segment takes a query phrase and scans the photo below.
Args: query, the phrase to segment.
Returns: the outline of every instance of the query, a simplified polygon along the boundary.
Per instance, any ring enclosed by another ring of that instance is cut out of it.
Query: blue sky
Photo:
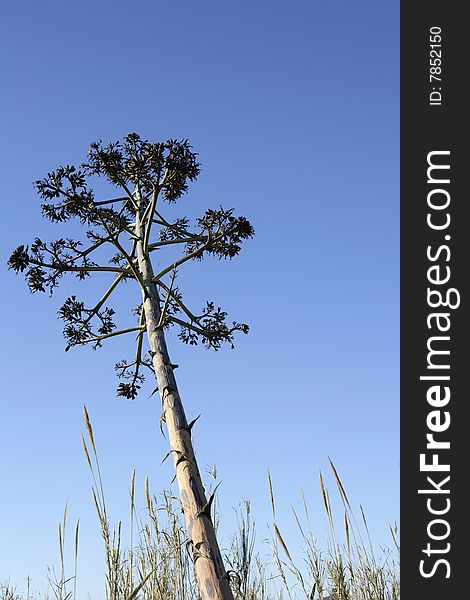
[[[253,222],[257,234],[234,261],[190,264],[182,279],[196,307],[213,298],[236,319],[250,323],[250,335],[239,338],[236,349],[216,352],[184,347],[170,335],[170,350],[189,419],[202,412],[194,438],[201,466],[216,464],[221,481],[222,531],[228,535],[236,523],[232,509],[242,498],[251,497],[261,541],[270,522],[266,470],[270,468],[281,514],[279,525],[291,547],[297,545],[289,506],[299,504],[302,486],[316,516],[311,524],[321,539],[325,527],[318,485],[318,469],[328,470],[328,455],[334,460],[353,505],[363,504],[376,544],[390,544],[388,525],[398,519],[399,501],[399,278],[399,9],[397,1],[266,2],[160,1],[66,3],[47,0],[2,4],[1,189],[4,219],[1,249],[2,388],[0,581],[9,577],[22,588],[29,573],[39,588],[48,565],[57,564],[57,525],[68,500],[70,522],[81,519],[80,588],[99,598],[102,585],[98,530],[90,493],[91,482],[80,444],[82,403],[87,404],[96,437],[113,519],[127,518],[127,487],[134,467],[141,487],[147,474],[155,491],[169,487],[170,465],[159,466],[168,446],[158,430],[159,400],[144,393],[134,402],[115,397],[114,363],[126,355],[126,341],[111,341],[97,353],[85,348],[65,353],[57,307],[80,286],[69,278],[53,298],[32,295],[5,265],[11,249],[37,235],[49,240],[64,235],[64,230],[43,220],[31,183],[62,163],[81,163],[92,140],[113,141],[134,130],[149,140],[187,137],[198,152],[204,171],[169,215],[202,214],[207,207],[233,207]],[[89,290],[98,294],[104,284],[96,280]]]

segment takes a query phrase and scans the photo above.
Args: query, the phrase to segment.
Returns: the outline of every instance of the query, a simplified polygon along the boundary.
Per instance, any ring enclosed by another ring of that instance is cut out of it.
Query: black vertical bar
[[[401,600],[448,600],[468,595],[470,523],[470,505],[466,482],[470,452],[470,419],[466,418],[470,397],[466,380],[470,380],[469,323],[468,299],[470,220],[464,216],[470,212],[469,175],[469,122],[470,106],[466,98],[470,36],[464,15],[465,3],[428,0],[401,2],[401,349]]]

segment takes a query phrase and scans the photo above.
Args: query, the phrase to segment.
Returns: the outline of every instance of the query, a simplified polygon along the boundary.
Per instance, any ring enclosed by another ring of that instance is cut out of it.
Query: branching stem
[[[171,240],[165,240],[153,243],[148,246],[148,250],[150,251],[158,249],[159,247],[174,244],[178,244],[187,243],[190,241],[204,241],[208,238],[206,236],[198,235],[192,235],[191,238],[178,238]]]
[[[189,242],[192,238],[194,236],[183,229],[179,228],[177,225],[169,223],[158,211],[155,211],[154,215],[157,215],[158,219],[152,219],[155,223],[160,225],[171,229],[180,235],[188,237]]]
[[[117,286],[122,280],[124,276],[121,272],[114,280],[110,286],[104,294],[100,300],[94,307],[85,321],[80,325],[79,331],[85,327],[97,313],[111,295]]]
[[[154,275],[153,282],[159,282],[162,277],[172,270],[176,269],[177,267],[194,258],[200,254],[209,246],[210,242],[210,238],[208,235],[207,241],[201,246],[196,249],[192,252],[176,261],[171,265],[163,270],[155,276]]]
[[[196,333],[205,337],[209,337],[218,332],[213,332],[203,329],[202,328],[192,324],[193,323],[188,323],[173,316],[169,317],[169,319],[174,322],[174,323],[186,328],[190,329]]]
[[[94,206],[100,206],[107,205],[118,202],[123,202],[128,200],[127,195],[126,197],[122,197],[114,199],[103,201],[97,202],[93,202]]]
[[[173,286],[176,275],[176,269],[172,274],[172,280],[171,278],[170,288],[168,289],[164,304],[160,314],[160,318],[157,327],[158,328],[162,327],[164,323],[165,319],[165,315],[167,311],[169,300],[172,293]]]
[[[145,328],[141,326],[137,326],[125,329],[111,332],[112,333],[105,334],[98,336],[92,337],[73,345],[83,345],[92,342],[99,342],[105,339],[117,336],[123,334],[130,333],[136,331],[144,332]]]
[[[191,321],[199,323],[199,318],[192,313],[186,306],[178,297],[173,294],[172,290],[169,288],[160,280],[158,283],[170,296],[173,300],[179,307],[188,317]]]
[[[148,207],[148,216],[147,223],[144,234],[143,244],[143,248],[144,252],[148,251],[151,228],[153,220],[153,213],[154,213],[158,197],[159,188],[155,188],[155,189],[152,195],[152,199]],[[144,221],[147,215],[145,213],[142,220]]]
[[[126,260],[131,270],[139,284],[144,294],[147,294],[145,284],[141,275],[138,269],[135,265],[133,260],[119,242],[118,238],[119,234],[113,234],[110,230],[104,219],[103,220],[100,215],[100,219],[109,236],[111,241],[121,253]],[[133,250],[136,249],[134,245]]]
[[[59,265],[48,264],[34,259],[30,259],[29,262],[34,265],[55,270],[69,272],[86,272],[90,271],[103,272],[110,272],[121,273],[129,275],[132,275],[132,273],[129,269],[117,267],[97,266],[78,267]]]

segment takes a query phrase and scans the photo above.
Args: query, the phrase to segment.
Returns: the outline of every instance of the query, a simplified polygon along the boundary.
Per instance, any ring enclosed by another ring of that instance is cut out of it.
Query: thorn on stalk
[[[186,456],[187,455],[182,455],[177,461],[175,467],[177,467],[180,462],[186,462],[186,463],[183,468],[184,469],[189,467],[190,461]],[[173,484],[177,478],[177,473],[175,473],[170,483],[171,484]]]
[[[219,580],[226,579],[230,582],[231,578],[235,578],[237,580],[238,590],[241,590],[242,580],[240,574],[234,570],[228,570],[225,574],[220,577]]]
[[[171,451],[167,453],[163,459],[160,464],[161,465],[165,462],[170,455],[171,453]]]
[[[191,462],[189,458],[184,453],[177,451],[179,455],[177,460],[175,466],[177,466],[182,462],[186,462],[190,463]]]
[[[165,456],[161,463],[165,462],[172,453],[176,453],[178,456],[175,465],[176,468],[181,462],[186,462],[190,463],[191,462],[189,458],[184,453],[179,450],[175,449],[171,449]]]
[[[194,545],[191,539],[187,539],[189,540],[186,540],[185,545],[186,550],[190,558],[192,558],[194,550]]]
[[[160,417],[160,421],[159,426],[160,424],[160,430],[164,438],[166,437],[163,428],[163,422],[167,423],[166,422],[166,418],[165,414],[166,412],[166,408],[162,413]]]
[[[203,558],[210,561],[213,561],[213,559],[205,554],[197,550],[193,550],[192,556],[193,562],[194,565],[199,558]]]
[[[193,563],[195,563],[198,558],[203,558],[210,561],[215,562],[213,557],[210,552],[208,555],[206,548],[207,542],[203,540],[191,545],[192,549],[192,553]]]
[[[156,387],[155,388],[149,396],[148,399],[149,399],[157,392],[158,392],[159,389],[158,386]]]
[[[175,449],[171,449],[165,456],[161,462],[160,464],[162,465],[170,456],[173,452],[180,453],[181,453],[180,451]]]
[[[211,513],[211,507],[217,490],[221,483],[222,482],[219,482],[212,493],[208,500],[201,510],[199,510],[196,514],[197,517],[205,516],[211,520],[212,520]]]
[[[170,394],[177,391],[176,389],[169,385],[168,385],[164,387],[162,391],[162,399],[164,398],[166,393],[169,394]]]
[[[198,546],[201,545],[201,541],[200,543],[195,545],[194,542],[190,539],[188,539],[185,544],[186,550],[190,558],[193,562],[193,564],[195,564],[198,558],[207,558],[205,559],[210,560],[212,559],[208,556],[202,553],[198,550]]]
[[[196,422],[201,416],[201,414],[200,414],[188,424],[179,431],[186,431],[190,434],[193,427]]]

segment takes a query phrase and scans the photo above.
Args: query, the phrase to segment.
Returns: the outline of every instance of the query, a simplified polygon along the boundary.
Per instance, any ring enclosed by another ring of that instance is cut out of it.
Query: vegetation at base
[[[265,544],[266,551],[262,553],[256,539],[256,529],[249,500],[242,501],[237,511],[238,525],[228,547],[223,552],[234,596],[238,600],[399,600],[398,537],[396,525],[391,528],[391,549],[382,548],[378,557],[373,548],[365,514],[361,506],[357,520],[334,464],[329,461],[343,509],[339,527],[322,473],[319,474],[320,491],[325,512],[328,534],[327,548],[319,549],[311,529],[308,504],[303,494],[301,510],[292,509],[292,514],[300,539],[300,551],[294,552],[287,544],[277,523],[278,509],[271,477],[268,472],[268,491],[271,505],[272,521],[269,538]],[[136,502],[135,470],[132,474],[129,492],[130,503],[129,542],[124,546],[121,521],[114,527],[110,524],[98,458],[91,428],[87,426],[88,444],[83,437],[83,447],[93,480],[92,495],[98,517],[104,549],[103,581],[106,600],[200,600],[192,558],[187,546],[187,538],[179,499],[168,491],[156,495],[151,492],[148,479],[145,480],[142,502]],[[26,593],[21,593],[7,581],[0,586],[0,600],[81,600],[76,588],[79,577],[79,523],[74,528],[72,573],[66,573],[65,541],[67,506],[59,527],[59,569],[49,569],[47,593],[35,594],[28,579]],[[217,527],[220,512],[216,502],[212,504],[212,517]],[[210,474],[215,485],[217,475],[214,469]],[[79,581],[79,588],[86,588],[86,584]]]

